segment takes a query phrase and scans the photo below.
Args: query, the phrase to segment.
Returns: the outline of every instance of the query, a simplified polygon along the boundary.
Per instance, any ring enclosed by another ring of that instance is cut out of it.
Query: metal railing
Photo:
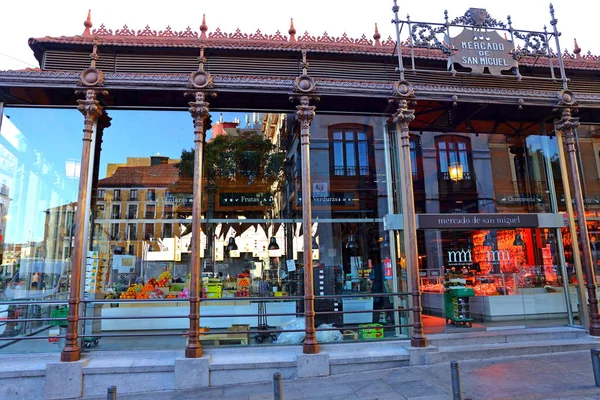
[[[100,300],[82,299],[79,336],[83,341],[103,338],[168,337],[187,336],[189,329],[189,300],[184,298],[167,299],[104,299]],[[414,294],[401,292],[376,294],[369,293],[341,294],[315,297],[317,332],[339,331],[345,339],[407,339],[411,336],[406,328],[415,328],[408,320],[409,314],[419,310],[406,306],[406,300]],[[277,297],[200,298],[200,327],[209,319],[218,327],[201,333],[201,342],[210,341],[212,337],[219,341],[235,341],[249,345],[252,337],[259,344],[266,338],[274,339],[283,332],[292,333],[305,331],[303,324],[295,329],[288,328],[285,323],[304,317],[303,296]],[[20,329],[5,335],[0,334],[0,349],[22,340],[56,340],[65,338],[64,331],[59,335],[50,335],[49,329],[53,326],[66,325],[67,317],[52,317],[52,310],[67,306],[67,300],[44,300],[16,301],[0,301],[0,310],[8,305],[7,316],[1,322],[14,329],[15,324],[30,325],[29,329]],[[172,321],[183,318],[184,323],[167,323],[167,328],[152,328],[124,330],[102,330],[100,323],[108,321],[129,323],[133,321],[156,320]],[[156,314],[152,315],[136,313],[121,315],[100,315],[109,313],[94,311],[122,307],[132,308],[142,304],[146,313],[151,305],[156,305]],[[218,306],[223,303],[240,302],[244,305],[257,305],[241,312],[232,313],[230,308]],[[367,307],[363,309],[343,310],[344,301],[363,299]],[[269,304],[280,304],[285,302],[294,303],[294,308],[282,311],[272,310]],[[248,325],[248,330],[236,331],[226,330],[226,326],[239,325]],[[177,306],[173,303],[185,303],[178,306],[186,311],[174,314],[168,312],[174,309],[167,305]],[[376,299],[386,299],[387,305],[380,307],[371,307]],[[43,313],[34,314],[34,307],[47,307]],[[333,304],[337,300],[338,308],[323,306],[323,304]],[[239,341],[240,335],[246,335],[246,341]],[[211,313],[206,312],[212,304]]]

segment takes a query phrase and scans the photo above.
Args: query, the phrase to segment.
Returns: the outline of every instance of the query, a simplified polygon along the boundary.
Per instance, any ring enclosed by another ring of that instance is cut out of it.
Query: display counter
[[[129,331],[148,330],[189,329],[189,314],[190,308],[188,302],[166,302],[162,303],[154,302],[137,301],[135,302],[121,303],[117,308],[106,303],[102,308],[102,331]],[[218,315],[251,314],[258,314],[258,308],[259,302],[247,300],[228,300],[204,302],[200,304],[200,321],[198,325],[213,328],[227,328],[235,324],[247,324],[251,327],[258,327],[258,316],[238,317],[214,317]],[[271,316],[267,317],[268,326],[277,326],[294,318],[296,313],[296,301],[271,300],[264,302],[267,314],[290,314],[282,316]],[[132,319],[139,316],[148,317],[156,317],[167,316],[170,318],[156,318]],[[108,317],[118,317],[124,319],[103,319]]]
[[[555,288],[557,293],[549,293],[543,288],[525,288],[519,289],[519,293],[515,295],[475,296],[470,298],[471,312],[473,317],[476,321],[487,322],[516,320],[525,318],[530,319],[541,319],[567,317],[567,312],[564,293],[562,288]],[[423,312],[430,315],[444,316],[444,293],[423,293],[421,297]],[[578,299],[575,291],[570,291],[570,298],[573,309],[577,310]]]
[[[342,301],[343,312],[352,311],[370,311],[363,313],[351,313],[343,315],[343,324],[350,324],[371,323],[373,319],[373,297],[367,297],[363,298],[343,298]]]

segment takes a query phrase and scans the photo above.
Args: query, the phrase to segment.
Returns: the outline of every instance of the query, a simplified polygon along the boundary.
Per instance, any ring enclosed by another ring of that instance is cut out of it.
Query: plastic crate
[[[360,339],[383,339],[384,335],[383,328],[383,324],[359,324],[360,329],[359,334]]]
[[[65,327],[69,324],[68,323],[66,319],[68,316],[68,307],[64,307],[62,308],[58,308],[51,311],[51,318],[54,319],[50,321],[50,326],[60,326]],[[58,320],[58,319],[62,319],[63,320]]]

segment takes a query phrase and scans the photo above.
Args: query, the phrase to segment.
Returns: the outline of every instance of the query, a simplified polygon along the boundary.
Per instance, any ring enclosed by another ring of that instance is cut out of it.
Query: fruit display
[[[250,291],[248,287],[241,287],[236,291],[235,296],[236,297],[250,297]]]

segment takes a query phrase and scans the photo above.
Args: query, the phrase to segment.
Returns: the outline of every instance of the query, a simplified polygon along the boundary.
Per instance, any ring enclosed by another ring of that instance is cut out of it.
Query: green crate
[[[68,323],[66,319],[68,316],[68,307],[64,307],[62,308],[58,308],[51,311],[51,318],[54,319],[50,321],[50,326],[58,326],[65,327],[69,324]]]
[[[383,339],[384,335],[383,324],[374,323],[372,324],[359,324],[360,329],[359,332],[359,337],[362,339]]]

